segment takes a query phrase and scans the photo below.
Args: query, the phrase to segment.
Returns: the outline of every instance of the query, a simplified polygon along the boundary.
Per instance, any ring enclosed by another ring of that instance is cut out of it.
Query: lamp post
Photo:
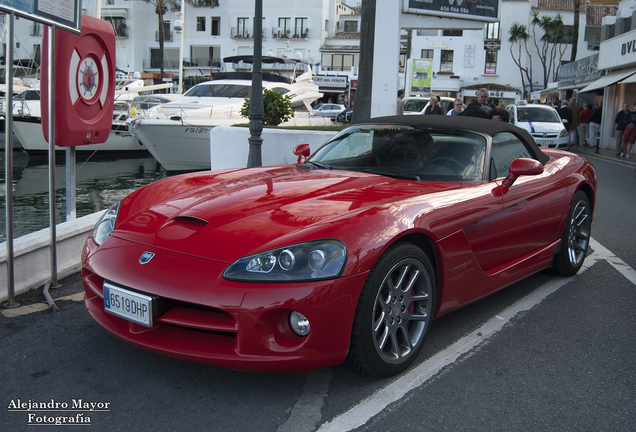
[[[181,0],[181,12],[179,13],[180,19],[175,20],[174,27],[175,31],[180,35],[180,40],[179,63],[179,76],[178,93],[181,94],[183,93],[183,47],[184,37],[185,15],[185,0]]]
[[[261,135],[263,128],[262,120],[263,116],[262,76],[262,0],[255,0],[254,45],[252,80],[251,92],[250,96],[249,115],[250,119],[249,126],[250,133],[249,142],[249,152],[247,164],[248,167],[255,167],[262,166],[261,146],[263,141]]]

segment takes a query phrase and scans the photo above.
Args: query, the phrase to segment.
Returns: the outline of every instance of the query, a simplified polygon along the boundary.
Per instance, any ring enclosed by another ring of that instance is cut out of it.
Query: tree
[[[532,57],[529,52],[527,42],[529,38],[529,34],[527,32],[526,26],[515,22],[508,31],[509,35],[508,42],[510,42],[510,52],[513,59],[520,71],[523,90],[523,97],[526,98],[528,93],[532,91]],[[524,48],[523,56],[528,59],[528,66],[524,67],[522,63],[522,48]],[[515,44],[518,44],[518,51],[516,58],[513,49]],[[528,92],[526,88],[526,78],[530,88]]]
[[[270,126],[277,126],[293,117],[293,111],[291,103],[291,97],[283,94],[276,90],[264,89],[263,94],[263,124]],[[246,98],[240,112],[241,116],[249,118],[249,109],[250,99]]]
[[[159,50],[159,57],[160,81],[163,82],[164,70],[164,38],[165,40],[163,21],[163,17],[167,11],[168,5],[176,5],[176,0],[144,0],[149,3],[155,7],[155,12],[158,17],[158,28]]]
[[[580,18],[581,0],[574,0],[574,18],[572,38],[572,47],[570,61],[573,62],[576,60],[578,45],[579,32]]]
[[[539,58],[542,64],[543,72],[543,84],[546,89],[550,79],[556,81],[563,56],[567,48],[567,41],[569,37],[569,31],[563,22],[562,15],[558,13],[555,17],[543,16],[539,16],[539,12],[535,10],[531,13],[533,17],[531,22],[533,31],[533,41],[538,53]],[[539,33],[537,26],[543,33],[538,42],[537,37]]]

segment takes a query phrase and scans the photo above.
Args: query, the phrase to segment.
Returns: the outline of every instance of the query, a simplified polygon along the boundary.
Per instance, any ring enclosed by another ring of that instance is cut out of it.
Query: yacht
[[[147,152],[134,135],[128,131],[128,122],[131,117],[142,115],[135,110],[131,110],[134,99],[139,96],[140,92],[152,92],[171,87],[173,84],[145,85],[137,74],[132,80],[122,80],[116,85],[112,125],[109,137],[105,143],[76,146],[76,152]],[[41,122],[40,88],[32,88],[18,95],[14,100],[14,106],[13,129],[23,148],[28,154],[36,154],[49,151],[49,144],[44,137]],[[159,94],[161,98],[156,101],[169,101],[170,94]],[[64,151],[65,147],[56,145],[56,151]]]
[[[214,75],[213,80],[200,83],[190,89],[174,102],[157,105],[148,112],[146,116],[132,121],[130,130],[167,171],[192,171],[210,169],[211,165],[210,146],[210,131],[213,127],[248,123],[249,120],[241,116],[240,111],[245,99],[250,97],[252,77],[252,72],[227,72]],[[269,65],[269,72],[263,71],[262,87],[280,92],[290,96],[294,113],[294,117],[280,126],[295,126],[328,125],[333,124],[329,118],[316,117],[310,104],[323,96],[318,87],[313,81],[310,67],[301,61],[267,56],[262,57],[263,64]],[[233,69],[238,70],[245,68],[244,64],[252,64],[253,56],[233,56],[224,58],[224,62],[238,65]],[[277,66],[293,65],[291,77],[285,77],[278,73],[272,72]]]

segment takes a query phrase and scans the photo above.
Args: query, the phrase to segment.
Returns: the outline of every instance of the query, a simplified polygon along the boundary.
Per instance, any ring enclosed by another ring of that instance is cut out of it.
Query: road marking
[[[560,288],[578,276],[565,278],[556,277],[535,290],[530,294],[504,310],[480,327],[422,363],[365,399],[350,409],[322,425],[317,431],[322,432],[342,432],[351,430],[364,425],[373,417],[385,410],[389,404],[399,401],[410,391],[424,384],[447,366],[457,361],[461,356],[470,355],[470,351],[487,340],[498,332],[519,313],[533,308]],[[636,286],[636,271],[630,267],[595,240],[591,238],[590,247],[593,252],[587,257],[578,275],[582,273],[598,261],[605,260],[609,263],[631,282]]]
[[[12,309],[1,309],[0,312],[6,317],[11,318],[45,310],[50,309],[50,306],[45,302],[22,306]],[[84,297],[84,292],[82,291],[77,293],[65,296],[53,300],[56,301],[65,300],[76,301],[83,301]]]

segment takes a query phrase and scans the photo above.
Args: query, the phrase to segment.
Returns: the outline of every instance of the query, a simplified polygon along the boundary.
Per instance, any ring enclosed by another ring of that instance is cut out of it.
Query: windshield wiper
[[[334,168],[324,163],[316,161],[305,161],[303,164],[303,165],[310,164],[315,166],[319,168],[326,169],[332,169]]]
[[[399,178],[412,179],[417,181],[421,180],[419,176],[415,174],[401,173],[381,171],[377,170],[365,169],[366,170],[361,170],[361,172],[386,176],[394,178]]]

